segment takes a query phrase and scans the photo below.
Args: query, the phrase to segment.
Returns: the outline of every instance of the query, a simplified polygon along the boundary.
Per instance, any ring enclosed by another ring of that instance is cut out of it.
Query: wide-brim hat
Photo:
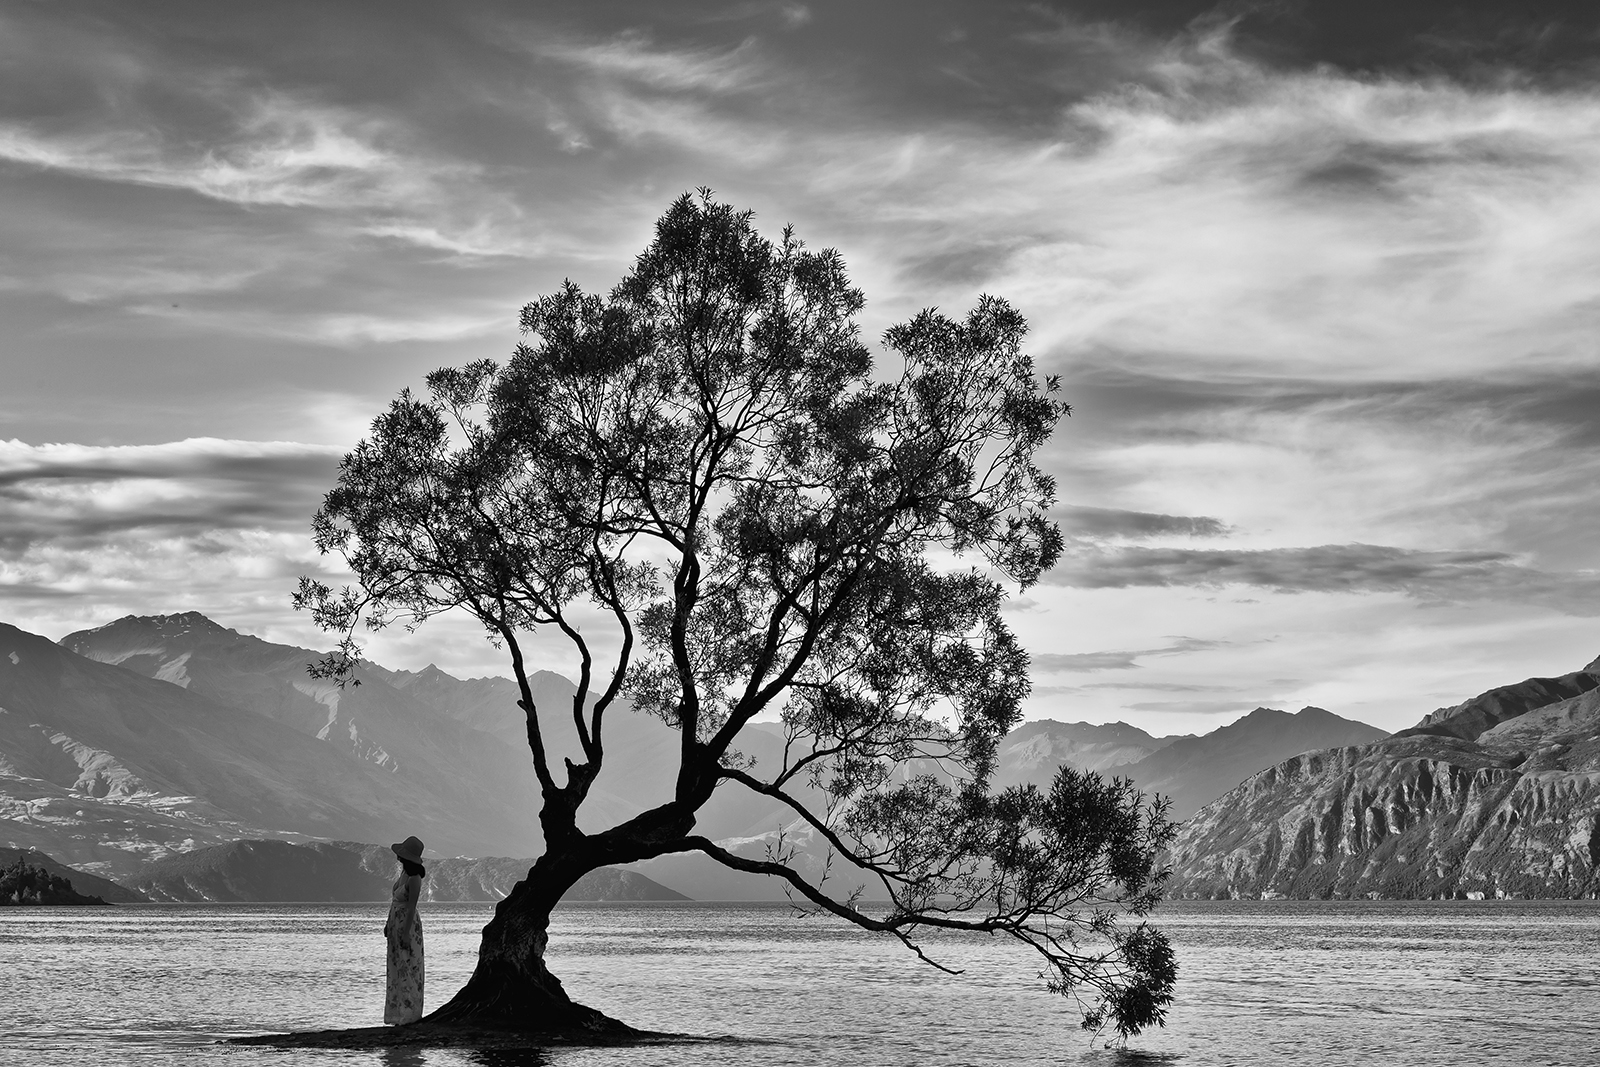
[[[416,863],[421,863],[424,846],[423,842],[415,836],[409,836],[404,841],[390,845],[391,849],[397,857]]]

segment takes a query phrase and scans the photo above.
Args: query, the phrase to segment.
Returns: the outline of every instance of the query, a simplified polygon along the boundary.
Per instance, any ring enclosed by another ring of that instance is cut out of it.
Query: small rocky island
[[[43,868],[30,865],[21,858],[0,870],[0,906],[108,905],[107,901],[99,897],[83,895],[77,892],[70,881]]]

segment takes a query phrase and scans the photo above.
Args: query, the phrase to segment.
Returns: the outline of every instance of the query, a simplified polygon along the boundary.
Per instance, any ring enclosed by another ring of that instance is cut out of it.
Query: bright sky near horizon
[[[271,640],[327,644],[287,602],[296,575],[324,572],[306,528],[339,458],[390,398],[434,367],[510,353],[521,305],[568,277],[593,290],[616,282],[676,194],[708,185],[774,235],[789,222],[810,245],[838,247],[866,296],[865,337],[932,305],[960,314],[984,291],[1005,296],[1031,320],[1031,352],[1075,408],[1050,447],[1068,555],[1009,615],[1035,658],[1029,718],[1130,722],[1158,734],[1207,731],[1257,707],[1318,706],[1392,730],[1495,684],[1580,668],[1600,650],[1600,14],[1588,5],[1467,3],[1222,5],[1186,0],[581,3],[21,3],[0,8],[0,620],[55,638],[123,615],[195,611]],[[373,658],[391,667],[506,674],[500,655],[463,622],[375,640]]]

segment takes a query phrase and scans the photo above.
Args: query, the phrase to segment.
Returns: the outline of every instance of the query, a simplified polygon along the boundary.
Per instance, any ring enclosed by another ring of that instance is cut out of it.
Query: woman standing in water
[[[427,873],[421,862],[424,845],[416,836],[410,836],[404,841],[390,846],[402,867],[393,885],[389,915],[384,931],[387,941],[387,986],[384,1016],[385,1024],[406,1024],[416,1022],[423,1015],[424,967],[423,935],[418,908],[421,891],[421,880]]]

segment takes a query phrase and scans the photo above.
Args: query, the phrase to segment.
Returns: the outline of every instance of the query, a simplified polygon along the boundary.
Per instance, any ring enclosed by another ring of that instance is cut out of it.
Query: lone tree
[[[1021,350],[1026,321],[1003,300],[987,296],[960,322],[928,310],[883,335],[895,365],[877,378],[854,319],[864,304],[835,250],[809,251],[788,228],[775,244],[705,190],[673,202],[629,274],[604,298],[569,284],[522,309],[523,343],[504,366],[487,360],[429,374],[426,398],[402,392],[349,456],[313,523],[317,547],[345,558],[357,583],[340,591],[304,577],[295,600],[343,642],[315,671],[338,677],[353,668],[358,626],[413,625],[448,609],[470,612],[510,657],[542,799],[543,853],[485,926],[477,968],[467,985],[429,1020],[533,1030],[601,1029],[622,1025],[570,1000],[544,960],[551,910],[580,876],[601,866],[696,851],[734,870],[778,877],[811,907],[898,938],[920,955],[929,930],[1007,935],[1039,951],[1050,988],[1076,998],[1088,1026],[1130,1034],[1163,1019],[1176,976],[1168,941],[1141,921],[1162,893],[1153,857],[1172,834],[1164,809],[1125,783],[1063,769],[1049,786],[987,791],[998,742],[1019,720],[1029,661],[1001,615],[1008,585],[1027,589],[1060,555],[1061,533],[1046,517],[1055,487],[1033,458],[1067,408]],[[605,763],[608,716],[629,704],[681,731],[674,790],[656,806],[600,833],[580,831],[576,815]],[[851,882],[874,882],[889,905],[863,906],[858,885],[837,893],[784,847],[751,859],[696,833],[696,814],[720,787],[768,797],[824,844]],[[569,639],[582,665],[570,708],[535,706],[524,642],[541,628]],[[751,766],[735,746],[756,717],[780,718],[790,743],[780,766]],[[550,765],[554,730],[575,730],[581,760]],[[607,625],[580,627],[598,608]]]

